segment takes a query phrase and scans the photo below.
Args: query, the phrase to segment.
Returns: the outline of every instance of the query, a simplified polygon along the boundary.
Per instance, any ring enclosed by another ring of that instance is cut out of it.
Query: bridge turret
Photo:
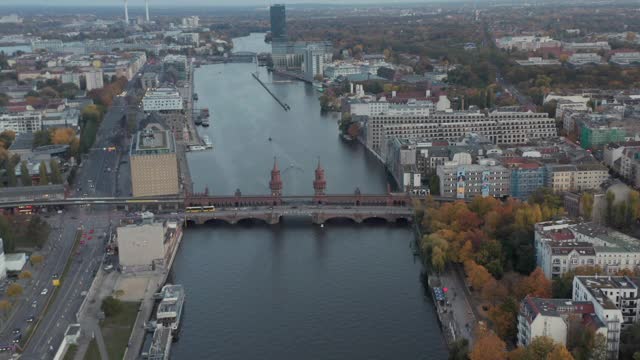
[[[271,171],[271,179],[269,185],[271,191],[271,195],[274,197],[280,198],[282,194],[283,184],[281,178],[280,171],[277,164],[277,161],[274,157],[274,163],[273,168]]]
[[[315,179],[313,183],[315,202],[321,202],[320,198],[325,195],[326,185],[326,181],[324,173],[324,169],[323,169],[319,160],[318,159],[318,164],[315,173]]]

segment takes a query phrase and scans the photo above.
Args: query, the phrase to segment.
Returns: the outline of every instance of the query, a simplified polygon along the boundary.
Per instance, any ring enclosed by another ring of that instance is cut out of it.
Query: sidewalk
[[[446,270],[441,274],[434,276],[443,288],[447,288],[446,298],[448,303],[440,308],[446,313],[440,314],[444,330],[454,341],[462,337],[468,339],[471,345],[473,344],[473,332],[477,319],[469,297],[469,293],[464,282],[455,266],[448,266]]]

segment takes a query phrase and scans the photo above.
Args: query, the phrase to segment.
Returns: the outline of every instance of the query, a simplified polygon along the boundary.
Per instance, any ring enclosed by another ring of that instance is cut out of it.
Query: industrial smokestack
[[[149,9],[149,0],[145,0],[145,7],[146,19],[146,23],[148,23],[150,22]]]
[[[128,26],[129,22],[128,7],[128,1],[126,0],[124,0],[125,19],[125,22]]]

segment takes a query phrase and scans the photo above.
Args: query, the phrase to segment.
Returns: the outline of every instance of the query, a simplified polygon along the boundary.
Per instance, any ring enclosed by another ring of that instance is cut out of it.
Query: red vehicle
[[[33,209],[34,210],[32,205],[26,205],[24,206],[19,206],[18,209],[18,213],[21,214],[26,215],[30,215],[33,213]]]
[[[89,234],[93,234],[94,233],[94,229],[91,229],[89,232]]]

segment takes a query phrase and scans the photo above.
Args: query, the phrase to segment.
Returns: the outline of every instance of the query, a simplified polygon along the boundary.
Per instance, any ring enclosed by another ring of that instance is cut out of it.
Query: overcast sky
[[[401,3],[418,2],[417,0],[334,0],[277,0],[273,1],[261,0],[150,0],[150,6],[156,5],[161,6],[228,6],[251,5],[259,5],[266,6],[274,3],[297,4],[307,3],[320,4],[337,4],[354,3],[364,4]],[[85,0],[0,0],[0,6],[17,5],[33,5],[84,6],[111,5],[118,6],[123,4],[124,0],[93,0],[89,1]],[[144,0],[128,0],[130,6],[143,6]]]

